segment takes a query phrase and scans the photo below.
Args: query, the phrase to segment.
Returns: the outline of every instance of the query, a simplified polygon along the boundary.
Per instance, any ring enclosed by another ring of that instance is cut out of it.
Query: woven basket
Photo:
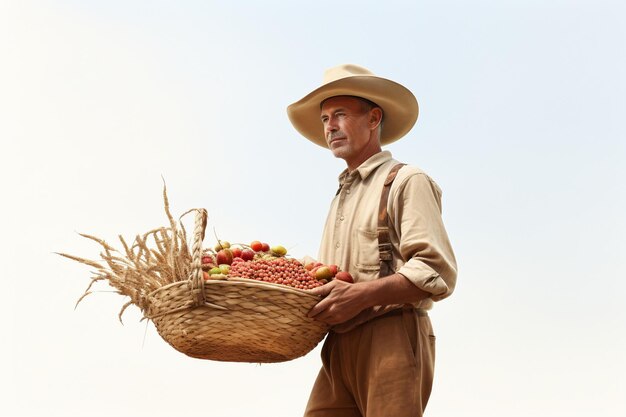
[[[197,210],[192,251],[192,271],[189,278],[162,287],[150,294],[146,317],[153,321],[160,336],[177,350],[191,357],[221,361],[265,363],[288,361],[303,356],[314,348],[323,338],[328,330],[327,326],[306,316],[308,311],[321,299],[305,291],[281,285],[240,278],[231,278],[227,280],[204,280],[201,267],[202,243],[206,226],[206,210]]]

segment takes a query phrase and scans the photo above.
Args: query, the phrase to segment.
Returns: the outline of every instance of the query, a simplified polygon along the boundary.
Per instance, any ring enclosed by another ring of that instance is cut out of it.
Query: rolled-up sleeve
[[[454,290],[456,284],[457,274],[456,260],[442,219],[441,196],[441,190],[433,180],[424,173],[410,173],[401,183],[396,190],[397,195],[393,199],[396,203],[391,212],[397,236],[399,240],[399,254],[405,262],[397,271],[421,289],[432,294],[431,299],[436,302],[449,296]]]

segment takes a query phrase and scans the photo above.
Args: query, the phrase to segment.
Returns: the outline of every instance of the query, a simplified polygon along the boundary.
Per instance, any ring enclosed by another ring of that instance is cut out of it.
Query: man
[[[354,275],[354,284],[336,280],[311,291],[323,298],[308,314],[332,326],[322,351],[323,366],[314,385],[305,413],[306,417],[354,416],[383,417],[422,416],[432,388],[435,350],[435,339],[427,312],[434,302],[450,296],[456,283],[456,262],[441,217],[441,191],[434,181],[418,168],[399,164],[380,146],[397,140],[410,131],[417,119],[419,106],[412,93],[402,85],[375,75],[366,69],[355,65],[342,65],[326,71],[323,85],[288,107],[288,115],[295,128],[308,139],[319,145],[330,149],[334,156],[345,160],[347,168],[339,177],[340,187],[331,205],[320,247],[320,263],[335,264]]]

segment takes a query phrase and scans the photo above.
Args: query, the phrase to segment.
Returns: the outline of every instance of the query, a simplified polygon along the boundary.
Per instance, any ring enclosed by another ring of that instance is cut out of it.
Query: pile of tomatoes
[[[311,262],[305,265],[296,259],[287,257],[287,249],[279,245],[270,247],[270,244],[254,241],[247,245],[239,244],[233,245],[225,241],[219,241],[217,245],[212,249],[205,250],[202,259],[202,268],[204,272],[204,279],[226,279],[234,277],[251,279],[266,282],[283,285],[299,289],[311,289],[325,284],[334,279],[338,279],[352,283],[353,279],[348,272],[340,271],[336,265],[327,265],[317,262]]]

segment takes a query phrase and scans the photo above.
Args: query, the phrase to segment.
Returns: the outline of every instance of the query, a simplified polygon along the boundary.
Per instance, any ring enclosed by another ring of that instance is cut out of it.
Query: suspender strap
[[[396,177],[398,172],[405,164],[400,163],[394,166],[390,171],[384,184],[381,194],[379,208],[377,234],[378,234],[379,257],[380,263],[380,277],[391,275],[393,272],[391,264],[392,258],[392,248],[388,223],[388,211],[387,209],[389,196],[391,187]]]

